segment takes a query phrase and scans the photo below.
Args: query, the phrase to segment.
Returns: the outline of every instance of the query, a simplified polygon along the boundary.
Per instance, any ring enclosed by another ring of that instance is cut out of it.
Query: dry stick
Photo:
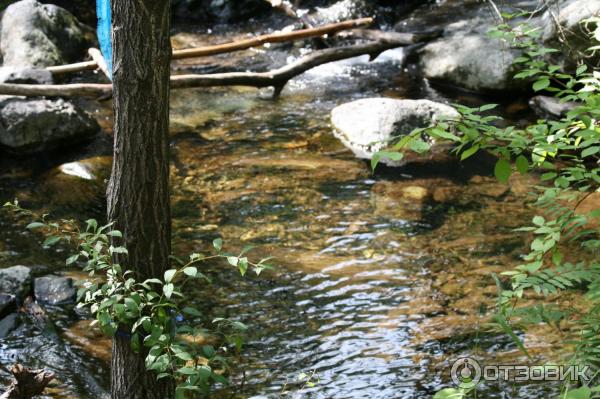
[[[238,51],[261,46],[267,43],[277,43],[293,41],[302,39],[336,33],[345,30],[352,29],[371,24],[374,20],[371,18],[360,18],[362,19],[351,20],[333,24],[330,24],[315,28],[304,29],[286,33],[282,33],[268,34],[234,42],[192,49],[177,50],[173,52],[173,59],[200,57],[226,53]]]
[[[96,98],[108,96],[112,95],[112,84],[101,84],[80,83],[76,84],[52,85],[22,84],[0,84],[0,95],[24,96],[33,97],[37,96],[58,97],[85,97]]]
[[[330,24],[315,28],[305,29],[290,32],[267,34],[247,39],[221,44],[203,47],[179,50],[173,51],[173,59],[178,59],[200,57],[228,53],[261,46],[267,43],[276,43],[293,41],[312,37],[316,37],[328,34],[334,34],[341,31],[369,25],[373,22],[373,18],[363,18],[361,19],[351,20],[338,23]],[[88,70],[94,70],[98,68],[98,64],[95,60],[79,63],[45,68],[55,75]]]
[[[277,97],[287,82],[293,78],[319,65],[363,55],[370,55],[372,61],[383,51],[409,44],[404,40],[400,42],[385,41],[377,42],[371,42],[338,48],[334,48],[316,51],[286,66],[267,72],[238,72],[211,74],[194,74],[176,75],[171,77],[171,87],[175,89],[217,86],[230,86],[275,87],[274,97]],[[35,96],[52,96],[71,97],[76,96],[97,98],[109,96],[112,91],[112,84],[81,84],[49,85],[11,84],[0,84],[0,95]]]

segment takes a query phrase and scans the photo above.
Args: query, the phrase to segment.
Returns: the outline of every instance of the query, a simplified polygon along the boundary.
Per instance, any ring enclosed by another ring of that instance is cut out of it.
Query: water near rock
[[[429,126],[432,122],[445,118],[458,117],[458,112],[452,107],[427,100],[402,100],[387,98],[367,98],[344,104],[333,109],[331,116],[335,136],[358,157],[364,159],[371,159],[375,153],[388,147],[393,140],[408,134],[415,129]],[[394,161],[384,158],[381,162],[391,166],[400,166],[419,156],[409,155],[400,161]],[[439,152],[434,148],[431,153]],[[428,153],[425,157],[431,157]]]

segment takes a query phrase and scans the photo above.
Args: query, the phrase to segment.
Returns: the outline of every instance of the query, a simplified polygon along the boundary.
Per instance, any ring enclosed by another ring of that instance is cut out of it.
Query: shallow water
[[[452,360],[471,353],[489,360],[524,361],[512,343],[502,335],[485,333],[483,327],[497,294],[491,275],[516,265],[524,249],[525,238],[511,231],[529,220],[528,192],[533,180],[516,175],[506,187],[490,177],[489,162],[482,158],[467,164],[420,165],[400,170],[383,170],[373,175],[365,161],[357,160],[332,137],[328,117],[333,106],[359,98],[380,95],[476,103],[486,100],[458,93],[443,93],[402,70],[403,51],[384,53],[379,62],[368,64],[361,58],[320,67],[291,82],[278,101],[269,100],[268,91],[236,88],[175,91],[172,100],[172,123],[174,246],[177,255],[202,250],[216,237],[222,237],[230,249],[256,244],[255,256],[275,255],[278,268],[261,276],[242,278],[224,265],[207,265],[213,284],[191,287],[190,301],[209,312],[207,320],[220,315],[239,319],[250,326],[249,340],[232,376],[232,387],[217,392],[214,396],[344,398],[426,398],[448,383]],[[49,309],[64,342],[56,344],[25,322],[18,331],[0,342],[0,363],[5,366],[15,361],[56,370],[61,380],[52,387],[52,397],[88,398],[90,382],[80,375],[89,375],[105,388],[108,383],[107,365],[108,341],[99,339],[72,309]],[[53,171],[57,164],[111,153],[108,133],[94,143],[61,156],[33,161],[4,158],[0,180],[0,201],[18,197],[27,205],[52,209],[55,213],[76,217],[103,216],[102,177],[89,184]],[[37,243],[5,214],[0,214],[0,263],[36,265],[36,275],[60,270],[79,277],[76,271],[63,269],[64,254],[40,250]],[[483,397],[547,397],[549,387],[527,386],[514,387],[482,386]],[[296,377],[301,373],[314,373],[315,388],[303,387]],[[86,105],[106,119],[110,104]],[[526,338],[541,348],[551,343],[541,335]],[[184,43],[206,39],[192,33],[178,38]],[[508,116],[518,120],[520,113],[510,115],[514,102],[503,108]],[[7,381],[5,368],[0,369],[0,381]],[[281,60],[283,51],[267,57]],[[102,124],[109,132],[110,122]]]

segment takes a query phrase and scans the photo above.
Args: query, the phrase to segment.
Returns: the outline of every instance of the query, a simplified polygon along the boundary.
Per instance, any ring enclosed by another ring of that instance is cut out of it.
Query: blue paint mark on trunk
[[[111,79],[112,77],[112,53],[111,30],[111,15],[110,0],[97,0],[97,6],[98,28],[97,33],[101,51],[106,61]]]

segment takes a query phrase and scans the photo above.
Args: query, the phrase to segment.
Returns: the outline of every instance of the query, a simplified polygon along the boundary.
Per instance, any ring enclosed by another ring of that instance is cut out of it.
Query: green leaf
[[[113,237],[122,238],[123,236],[121,232],[117,230],[112,230],[107,233],[107,235]]]
[[[175,269],[171,269],[166,271],[165,270],[164,277],[165,282],[170,283],[173,279],[177,272],[177,270]]]
[[[164,294],[166,298],[170,299],[173,293],[174,289],[174,285],[170,283],[163,286],[163,294]]]
[[[566,399],[590,399],[592,394],[591,388],[587,387],[581,387],[576,389],[567,391],[565,395],[561,395],[561,399],[563,398]]]
[[[600,146],[593,146],[585,149],[581,152],[581,156],[584,158],[595,154],[599,152],[600,150]]]
[[[188,352],[183,351],[175,353],[175,356],[182,360],[186,361],[190,361],[194,359],[193,358]]]
[[[420,154],[429,151],[431,147],[430,144],[421,139],[416,138],[409,141],[408,144],[409,149],[412,151]]]
[[[184,274],[188,275],[186,276],[194,277],[197,275],[198,271],[198,270],[196,267],[190,266],[183,269]]]
[[[224,241],[220,238],[216,238],[218,239],[213,240],[213,246],[216,250],[216,251],[220,252],[222,248],[223,242]]]
[[[535,216],[532,221],[535,225],[540,226],[546,225],[545,224],[545,218],[541,216]]]
[[[522,175],[524,175],[528,173],[529,167],[529,162],[527,158],[523,155],[519,155],[516,160],[516,167],[518,172]]]
[[[183,367],[181,368],[176,370],[176,371],[178,374],[187,375],[193,375],[197,374],[197,370],[195,368],[187,367]]]
[[[60,241],[62,237],[58,236],[50,236],[43,242],[42,246],[45,247],[50,247],[54,245]]]
[[[480,107],[479,108],[479,112],[484,112],[489,110],[494,109],[499,105],[497,104],[487,104]]]
[[[499,181],[503,183],[507,183],[509,179],[512,172],[510,162],[504,158],[500,158],[497,162],[494,169],[494,173],[496,177]]]
[[[381,159],[381,155],[378,151],[377,153],[373,154],[371,158],[371,163],[370,161],[372,172],[374,172]]]
[[[430,133],[432,136],[457,142],[462,140],[460,138],[452,133],[442,129],[438,128],[430,129]]]
[[[78,254],[77,254],[70,256],[66,261],[66,266],[69,266],[76,262],[79,258],[80,255]]]
[[[139,313],[139,308],[137,302],[132,298],[125,298],[124,302],[126,307],[131,311],[137,313]]]
[[[547,78],[543,78],[538,80],[533,84],[533,90],[537,92],[542,90],[545,89],[550,86],[550,80]]]
[[[475,145],[462,152],[461,157],[461,161],[466,159],[470,157],[476,153],[479,149],[479,145]]]
[[[39,222],[32,222],[26,226],[26,229],[30,229],[28,230],[44,227],[46,227],[46,224]]]
[[[229,264],[235,267],[237,267],[239,262],[239,258],[234,256],[230,256],[226,258]]]
[[[87,225],[86,231],[90,231],[90,230],[94,232],[97,230],[98,222],[94,219],[90,219],[86,221],[86,225]]]
[[[520,338],[515,334],[511,326],[503,315],[498,312],[493,318],[500,327],[506,334],[510,336],[513,341],[517,346],[522,353],[526,355],[530,360],[531,357]]]
[[[198,310],[192,307],[184,307],[182,310],[183,313],[193,316],[198,317],[202,316],[202,313]]]
[[[246,273],[248,268],[248,259],[246,258],[240,258],[238,264],[238,268],[240,272],[240,273],[243,277]]]
[[[600,209],[595,209],[589,213],[589,217],[592,218],[600,218]]]
[[[466,396],[463,391],[453,388],[447,388],[437,392],[433,397],[433,399],[464,399]]]
[[[210,359],[214,357],[216,353],[213,347],[209,345],[204,345],[202,348],[203,352],[206,357]]]

